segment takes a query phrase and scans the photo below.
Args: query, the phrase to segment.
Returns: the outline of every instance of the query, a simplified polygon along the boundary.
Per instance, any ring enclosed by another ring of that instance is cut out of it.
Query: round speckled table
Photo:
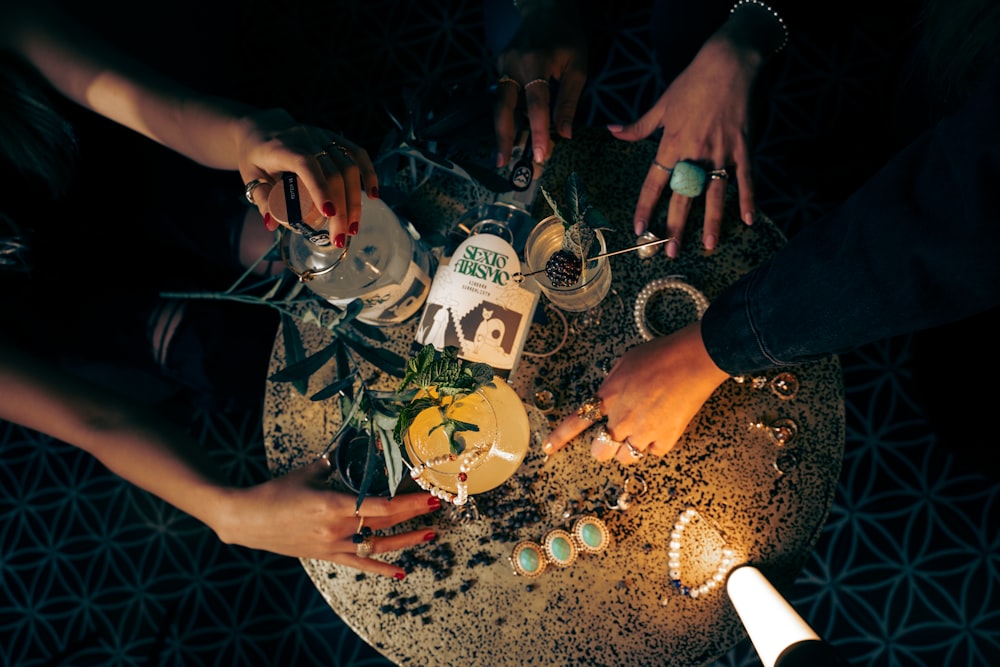
[[[392,556],[411,570],[403,583],[321,561],[303,561],[304,568],[331,607],[362,638],[395,663],[410,665],[622,665],[702,665],[719,657],[746,636],[721,586],[695,599],[680,594],[667,577],[668,535],[686,506],[700,512],[684,533],[681,560],[684,583],[697,583],[712,575],[725,547],[734,550],[736,562],[750,562],[762,570],[780,590],[790,585],[804,564],[828,515],[840,469],[844,442],[843,388],[839,361],[834,357],[794,369],[800,387],[792,400],[750,383],[727,382],[712,396],[671,453],[661,459],[647,457],[634,466],[596,462],[589,454],[590,431],[552,458],[546,459],[539,449],[550,427],[592,393],[619,354],[642,341],[631,311],[637,294],[652,278],[678,274],[711,298],[785,242],[781,233],[763,216],[750,228],[739,223],[735,197],[729,197],[720,248],[707,255],[699,243],[701,210],[696,201],[680,258],[668,262],[662,254],[644,261],[635,252],[612,258],[614,285],[596,324],[570,315],[567,343],[557,353],[545,356],[562,338],[565,324],[542,297],[525,354],[510,382],[525,402],[532,425],[532,450],[510,483],[476,498],[477,519],[448,508],[427,520],[439,534],[432,543]],[[578,171],[596,205],[618,230],[607,235],[612,250],[632,244],[631,212],[655,146],[651,143],[625,144],[596,129],[557,145],[542,182],[555,192],[571,171]],[[311,402],[286,383],[268,384],[264,421],[265,441],[272,472],[278,475],[314,459],[336,430],[340,413],[330,402]],[[600,515],[613,536],[607,552],[582,556],[568,569],[550,568],[533,580],[514,575],[508,559],[515,543],[526,538],[540,543],[548,530],[569,527],[577,514]],[[668,294],[649,311],[659,331],[677,329],[696,315],[689,301]],[[770,423],[791,418],[799,430],[794,441],[781,445],[755,424]],[[391,350],[408,356],[416,319],[388,330]],[[308,348],[326,342],[327,331],[302,324],[299,329]],[[311,379],[310,392],[331,382],[335,369],[322,369]],[[286,366],[280,332],[271,361],[273,371]],[[625,510],[616,501],[625,486],[636,493]],[[548,205],[538,196],[534,213],[542,218]]]

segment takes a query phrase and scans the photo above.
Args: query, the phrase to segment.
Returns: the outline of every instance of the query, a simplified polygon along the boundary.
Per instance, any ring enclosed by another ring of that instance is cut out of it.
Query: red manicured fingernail
[[[346,235],[342,233],[337,235],[334,240],[334,243],[337,248],[344,248],[346,244]]]
[[[434,539],[435,535],[436,534],[433,531],[426,533],[423,538],[423,542],[428,542]]]
[[[265,226],[269,231],[273,231],[273,220],[271,214],[268,212],[266,212],[263,217],[263,219]]]
[[[370,193],[370,197],[375,199],[379,198],[379,191],[378,187],[372,187]]]
[[[357,222],[350,223],[348,233],[352,236],[357,235],[359,228],[359,223]]]
[[[439,498],[435,497],[430,497],[427,502],[428,506],[433,507],[431,508],[437,509],[441,507],[441,502]]]
[[[325,202],[322,206],[322,210],[325,216],[332,217],[336,215],[336,209],[332,202]]]
[[[393,575],[394,580],[395,579],[401,581],[405,579],[406,577],[406,573],[404,572],[398,572]]]

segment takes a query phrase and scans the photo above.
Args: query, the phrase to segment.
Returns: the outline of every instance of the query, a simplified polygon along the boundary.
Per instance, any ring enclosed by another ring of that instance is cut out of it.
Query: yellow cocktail
[[[404,444],[413,467],[410,473],[419,485],[446,501],[459,505],[464,504],[469,496],[496,488],[510,478],[522,463],[529,447],[530,431],[527,413],[517,393],[501,377],[494,377],[493,386],[486,385],[473,393],[455,400],[445,397],[440,400],[441,405],[426,408],[416,416],[404,435]],[[454,453],[447,432],[441,425],[444,417],[478,426],[478,430],[459,430],[452,438],[463,445],[461,453]],[[416,396],[435,395],[433,388]]]

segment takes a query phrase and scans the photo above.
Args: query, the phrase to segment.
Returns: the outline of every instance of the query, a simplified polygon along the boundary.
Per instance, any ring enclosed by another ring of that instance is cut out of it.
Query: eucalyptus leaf
[[[360,510],[363,500],[367,495],[372,483],[376,466],[380,464],[377,448],[376,431],[372,429],[365,431],[368,438],[368,444],[365,461],[365,468],[362,480],[359,486],[356,510]]]
[[[380,328],[355,319],[352,322],[352,326],[360,333],[366,337],[377,342],[388,342],[388,337]]]
[[[292,317],[282,311],[280,319],[282,327],[285,356],[289,363],[293,365],[302,361],[305,357],[305,349],[303,345],[300,333]],[[304,396],[308,389],[308,376],[304,378],[296,378],[292,380],[294,389]]]
[[[309,397],[313,401],[321,401],[341,393],[344,389],[353,387],[355,377],[353,373],[350,376],[344,377],[332,383]]]
[[[406,360],[395,353],[383,348],[379,348],[371,346],[364,342],[356,340],[351,337],[345,337],[346,343],[357,353],[381,370],[390,374],[398,377],[403,375],[406,364]]]
[[[329,361],[335,355],[337,340],[333,342],[311,355],[271,375],[269,379],[276,382],[294,382],[307,379]]]

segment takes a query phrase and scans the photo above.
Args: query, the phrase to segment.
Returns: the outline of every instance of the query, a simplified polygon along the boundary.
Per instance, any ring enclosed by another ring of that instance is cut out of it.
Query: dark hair
[[[52,103],[53,91],[47,82],[34,68],[12,53],[0,51],[0,98],[5,102],[0,108],[0,172],[8,184],[12,182],[27,188],[27,192],[38,192],[59,200],[68,191],[76,169],[79,149],[73,128]]]

